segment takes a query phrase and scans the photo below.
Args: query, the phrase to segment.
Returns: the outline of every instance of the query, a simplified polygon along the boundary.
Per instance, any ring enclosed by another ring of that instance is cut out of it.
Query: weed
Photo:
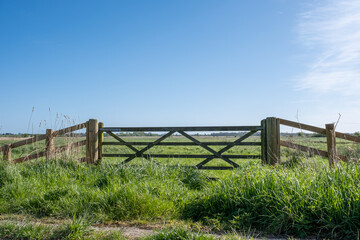
[[[156,233],[156,234],[149,236],[143,239],[150,240],[212,240],[216,239],[214,236],[197,233],[194,233],[189,230],[182,228],[177,228],[173,229],[165,229]]]

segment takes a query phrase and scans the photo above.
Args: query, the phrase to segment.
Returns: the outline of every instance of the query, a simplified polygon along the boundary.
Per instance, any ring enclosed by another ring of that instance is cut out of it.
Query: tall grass
[[[194,170],[187,170],[180,168],[167,168],[144,162],[143,167],[126,167],[122,165],[105,164],[98,166],[91,166],[84,164],[80,164],[70,160],[63,160],[59,161],[42,161],[13,165],[7,165],[3,162],[0,166],[0,213],[24,213],[34,215],[38,217],[49,216],[68,218],[75,214],[79,216],[84,215],[90,216],[98,221],[115,220],[172,218],[178,214],[177,202],[184,196],[188,195],[194,189],[200,189],[203,184],[203,178],[196,176],[201,174]]]
[[[359,238],[360,218],[360,187],[360,167],[356,165],[344,165],[343,167],[335,169],[324,168],[319,171],[304,167],[288,169],[281,166],[274,169],[269,167],[259,166],[252,166],[244,167],[227,179],[223,179],[217,182],[213,186],[205,188],[206,194],[190,197],[183,207],[183,217],[192,219],[196,221],[202,220],[217,219],[231,227],[240,229],[253,228],[270,233],[287,234],[303,237],[311,235],[350,239]]]
[[[256,162],[243,163],[239,169],[221,177],[216,181],[209,181],[206,176],[207,173],[187,168],[162,166],[146,161],[140,166],[128,166],[104,163],[97,166],[93,166],[75,162],[70,159],[50,161],[38,161],[15,165],[0,163],[0,213],[17,213],[28,214],[38,217],[50,216],[60,218],[71,218],[75,215],[96,222],[137,219],[150,221],[154,220],[183,219],[202,222],[206,224],[219,223],[223,228],[245,230],[252,229],[275,234],[286,234],[300,237],[313,236],[354,239],[359,237],[360,221],[360,166],[347,164],[333,169],[323,166],[316,168],[309,167],[302,162],[274,167],[264,166]]]

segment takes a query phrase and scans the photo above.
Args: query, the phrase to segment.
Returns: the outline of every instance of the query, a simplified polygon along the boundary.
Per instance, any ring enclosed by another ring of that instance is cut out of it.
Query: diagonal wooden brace
[[[149,144],[145,147],[142,149],[138,151],[132,156],[123,161],[123,163],[126,163],[132,160],[137,157],[140,157],[143,153],[156,145],[170,136],[175,133],[175,131],[171,131],[161,137],[155,141]]]
[[[237,143],[241,142],[246,139],[258,131],[256,130],[252,130],[254,131],[251,131],[242,136],[231,144],[223,148],[216,153],[221,154],[225,152],[231,148],[235,146],[236,146]],[[215,158],[216,157],[211,157],[206,159],[200,163],[195,166],[198,168],[200,168],[201,167]]]
[[[117,140],[122,143],[126,143],[126,141],[125,141],[110,131],[106,131],[106,133],[107,133],[111,136]],[[135,153],[139,152],[138,149],[137,149],[131,145],[124,145],[134,151]]]
[[[228,158],[223,156],[222,155],[211,148],[204,144],[199,141],[191,136],[187,134],[183,131],[178,131],[179,133],[190,140],[194,142],[205,149],[213,154],[214,154],[214,159],[215,157],[220,158],[227,162],[235,167],[239,167],[239,165],[232,161]]]

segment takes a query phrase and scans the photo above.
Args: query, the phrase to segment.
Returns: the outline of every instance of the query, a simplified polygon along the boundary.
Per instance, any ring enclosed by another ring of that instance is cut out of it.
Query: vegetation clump
[[[227,173],[215,174],[217,181],[209,181],[208,177],[210,173],[180,166],[170,167],[146,161],[136,166],[107,163],[96,166],[76,162],[70,159],[29,162],[15,165],[2,162],[0,166],[0,214],[25,214],[37,217],[52,217],[68,219],[75,215],[99,223],[103,222],[136,220],[145,221],[170,220],[188,220],[210,225],[217,223],[217,229],[240,230],[254,229],[264,233],[283,234],[300,237],[312,236],[349,239],[358,237],[358,229],[360,229],[360,166],[353,164],[340,165],[336,168],[330,168],[324,165],[306,165],[304,160],[299,159],[289,164],[285,164],[274,167],[265,166],[256,161],[241,163],[239,169]],[[161,235],[188,234],[181,231],[165,232]],[[74,220],[73,228],[83,232],[82,224],[77,228]]]

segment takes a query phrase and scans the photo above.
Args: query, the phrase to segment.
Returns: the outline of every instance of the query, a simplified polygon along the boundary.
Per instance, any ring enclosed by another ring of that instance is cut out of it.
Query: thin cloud
[[[310,89],[324,93],[333,92],[339,92],[344,94],[351,95],[360,91],[360,0],[327,0],[325,1],[317,1],[313,4],[309,6],[309,11],[305,12],[300,15],[299,30],[301,42],[313,52],[312,56],[313,60],[305,74],[299,78],[298,85],[300,89]]]

